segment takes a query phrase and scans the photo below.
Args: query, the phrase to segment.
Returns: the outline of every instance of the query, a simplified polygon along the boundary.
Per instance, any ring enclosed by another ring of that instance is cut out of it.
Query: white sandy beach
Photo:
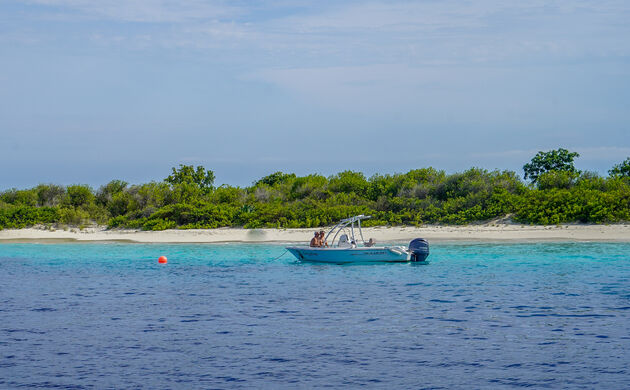
[[[365,239],[372,237],[378,242],[404,242],[417,237],[422,237],[432,241],[479,241],[484,242],[507,241],[525,241],[529,242],[544,241],[577,241],[630,242],[630,224],[600,225],[569,225],[535,226],[512,224],[487,224],[483,225],[406,227],[380,227],[363,229]],[[308,242],[312,236],[315,229],[245,229],[233,228],[151,231],[125,230],[110,230],[100,227],[94,227],[81,230],[76,228],[52,230],[41,228],[31,228],[0,231],[0,242],[74,242],[121,241],[143,243],[209,243],[232,242]]]

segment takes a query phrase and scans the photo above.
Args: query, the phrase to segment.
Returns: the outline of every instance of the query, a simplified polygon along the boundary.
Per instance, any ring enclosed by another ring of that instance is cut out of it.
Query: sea
[[[430,264],[325,265],[299,262],[279,244],[246,244],[6,243],[0,244],[0,389],[292,389],[299,388],[456,389],[519,388],[630,389],[630,243],[510,243],[432,242]],[[168,264],[158,264],[158,256],[167,256]]]

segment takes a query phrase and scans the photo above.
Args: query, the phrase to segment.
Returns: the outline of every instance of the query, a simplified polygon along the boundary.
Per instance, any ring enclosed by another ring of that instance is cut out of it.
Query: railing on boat
[[[367,216],[362,214],[355,216],[349,218],[343,219],[332,228],[328,233],[325,238],[325,242],[327,242],[328,238],[331,234],[335,233],[331,242],[329,246],[333,246],[335,240],[341,231],[350,225],[351,237],[351,243],[356,243],[354,231],[354,226],[356,222],[357,224],[359,233],[362,242],[365,246],[365,241],[362,232],[361,224],[361,220],[371,218],[371,216]]]

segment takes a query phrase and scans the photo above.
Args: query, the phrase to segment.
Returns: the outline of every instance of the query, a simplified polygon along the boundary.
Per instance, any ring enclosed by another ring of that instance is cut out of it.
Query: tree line
[[[273,173],[244,188],[225,185],[214,187],[215,173],[202,167],[179,165],[163,181],[132,185],[120,180],[114,180],[95,190],[85,185],[62,186],[53,184],[42,184],[30,189],[12,189],[0,193],[0,228],[21,228],[36,225],[54,226],[65,225],[72,226],[105,225],[111,228],[131,228],[149,230],[232,227],[258,228],[262,227],[289,228],[325,226],[352,215],[365,214],[374,216],[365,225],[469,224],[503,218],[526,224],[593,223],[612,223],[630,220],[630,158],[612,167],[607,176],[575,169],[574,161],[580,155],[562,148],[539,153],[523,167],[525,182],[515,172],[474,168],[451,174],[431,167],[411,170],[406,173],[366,176],[362,172],[344,171],[328,177],[316,174],[304,176],[280,172]]]

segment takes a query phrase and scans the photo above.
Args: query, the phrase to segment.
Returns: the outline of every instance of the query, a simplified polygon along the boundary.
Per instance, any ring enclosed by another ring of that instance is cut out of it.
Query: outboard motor
[[[411,254],[410,260],[413,262],[425,262],[427,257],[429,256],[429,244],[427,240],[423,238],[417,238],[412,240],[409,244],[408,249]]]

